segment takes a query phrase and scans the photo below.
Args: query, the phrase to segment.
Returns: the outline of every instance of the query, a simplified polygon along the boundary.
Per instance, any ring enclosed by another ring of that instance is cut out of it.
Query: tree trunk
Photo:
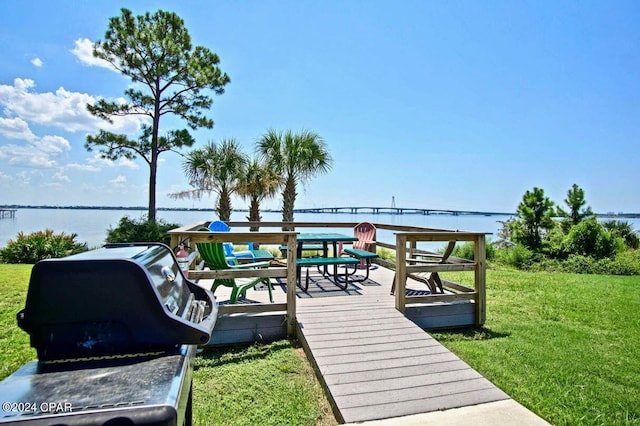
[[[158,95],[155,100],[153,119],[151,154],[150,159],[149,193],[148,216],[148,222],[156,222],[156,189],[157,167],[157,161],[159,153],[158,146],[159,127],[160,115],[160,100]],[[159,92],[159,81],[155,81],[156,92]]]
[[[255,198],[251,198],[250,203],[248,220],[254,222],[260,222],[261,218],[259,210],[259,201]],[[250,231],[259,231],[259,226],[252,226],[251,228],[250,226]]]
[[[219,217],[220,221],[226,222],[230,221],[231,211],[232,211],[230,195],[227,191],[221,191],[218,200],[218,205],[217,210]]]
[[[157,114],[155,115],[153,124],[152,137],[152,142],[150,163],[149,190],[148,217],[148,221],[152,222],[156,222],[156,188],[157,170],[158,148],[159,118]]]
[[[293,208],[294,210],[295,200],[297,195],[296,190],[296,184],[295,180],[292,176],[288,176],[286,181],[285,186],[283,193],[283,222],[293,222],[294,217]],[[284,231],[293,230],[293,226],[283,226],[282,230]]]
[[[150,165],[149,188],[148,218],[148,221],[152,222],[156,222],[156,186],[157,164],[157,152],[155,156]]]

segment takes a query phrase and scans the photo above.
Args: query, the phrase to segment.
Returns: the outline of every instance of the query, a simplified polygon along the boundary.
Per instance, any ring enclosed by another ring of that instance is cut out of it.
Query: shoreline
[[[324,214],[333,215],[337,214],[390,215],[396,216],[413,215],[421,215],[428,216],[435,215],[462,216],[516,216],[516,213],[498,212],[464,211],[433,209],[411,208],[381,207],[337,207],[333,208],[306,208],[294,209],[294,213],[299,214]],[[71,210],[108,210],[131,211],[146,211],[147,207],[135,206],[55,206],[43,205],[39,206],[35,205],[0,205],[0,209],[14,209]],[[636,219],[640,218],[640,213],[610,212],[605,213],[595,213],[596,217],[603,218],[607,218]],[[194,211],[211,212],[212,208],[157,207],[156,211]],[[281,213],[282,209],[265,209],[260,212],[269,213]],[[233,209],[233,212],[248,212],[248,209]]]

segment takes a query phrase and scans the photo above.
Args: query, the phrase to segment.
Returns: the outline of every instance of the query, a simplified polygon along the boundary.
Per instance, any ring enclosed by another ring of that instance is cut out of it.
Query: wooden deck
[[[341,290],[328,279],[314,272],[308,292],[297,291],[298,338],[324,387],[339,422],[358,422],[432,412],[510,399],[508,395],[500,390],[439,343],[420,327],[397,311],[394,306],[394,297],[389,294],[394,272],[378,266],[371,273],[370,279],[364,282],[350,284],[347,290]],[[221,330],[214,330],[214,337],[219,345],[227,336],[240,332],[245,327],[264,337],[274,337],[272,333],[258,330],[255,325],[272,318],[271,327],[275,326],[284,335],[282,320],[261,313],[256,323],[251,323],[252,315],[240,314],[225,318],[227,325]],[[268,302],[267,290],[259,288],[248,292],[245,303]],[[286,286],[275,284],[274,289],[275,302],[283,300]],[[418,290],[426,288],[423,283],[411,282],[407,286]],[[222,301],[227,289],[219,288]]]
[[[297,315],[299,330],[298,337],[318,375],[332,404],[338,421],[349,423],[383,419],[456,408],[509,399],[509,397],[430,336],[427,332],[405,317],[393,307],[393,299],[385,285],[370,280],[352,287],[364,287],[358,296],[310,297],[299,300]],[[317,284],[324,287],[332,285],[318,276]],[[365,287],[372,287],[379,291],[366,292]]]

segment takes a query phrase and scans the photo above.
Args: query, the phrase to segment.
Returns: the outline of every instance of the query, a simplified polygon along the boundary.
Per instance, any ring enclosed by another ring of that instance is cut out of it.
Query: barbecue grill
[[[178,425],[191,423],[191,388],[193,365],[197,346],[206,344],[210,339],[217,316],[217,307],[213,294],[185,278],[171,250],[163,244],[140,243],[136,244],[111,244],[98,249],[60,259],[37,262],[32,271],[25,307],[17,316],[18,325],[30,335],[31,345],[38,353],[38,361],[26,364],[0,384],[0,424],[13,423],[21,425]]]

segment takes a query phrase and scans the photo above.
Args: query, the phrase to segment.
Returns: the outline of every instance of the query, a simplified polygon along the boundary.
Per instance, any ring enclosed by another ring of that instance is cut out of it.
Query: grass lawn
[[[206,350],[196,358],[194,373],[194,399],[193,412],[195,425],[336,425],[330,406],[302,350],[293,346],[288,340],[270,344],[239,348],[226,348],[222,350]],[[36,351],[29,346],[29,336],[16,326],[16,313],[24,307],[30,274],[33,266],[0,264],[0,361],[0,381],[26,363],[37,358]]]
[[[640,425],[640,277],[631,277],[488,271],[487,320],[484,328],[479,330],[431,333],[439,340],[486,377],[518,401],[551,423],[558,425]],[[335,424],[326,400],[302,352],[287,341],[266,345],[205,351],[197,358],[194,376],[194,419],[197,424]],[[0,361],[0,380],[34,357],[36,352],[30,348],[27,334],[17,328],[15,314],[24,304],[31,267],[27,265],[0,265]],[[467,282],[469,277],[461,277],[458,281]]]
[[[531,273],[515,271],[487,271],[487,320],[483,329],[474,331],[431,333],[442,343],[517,401],[555,425],[613,425],[640,424],[640,277],[606,276],[567,274]]]
[[[289,341],[280,341],[267,345],[207,350],[196,359],[194,378],[194,424],[201,425],[336,425],[330,406],[302,350],[293,347]]]

